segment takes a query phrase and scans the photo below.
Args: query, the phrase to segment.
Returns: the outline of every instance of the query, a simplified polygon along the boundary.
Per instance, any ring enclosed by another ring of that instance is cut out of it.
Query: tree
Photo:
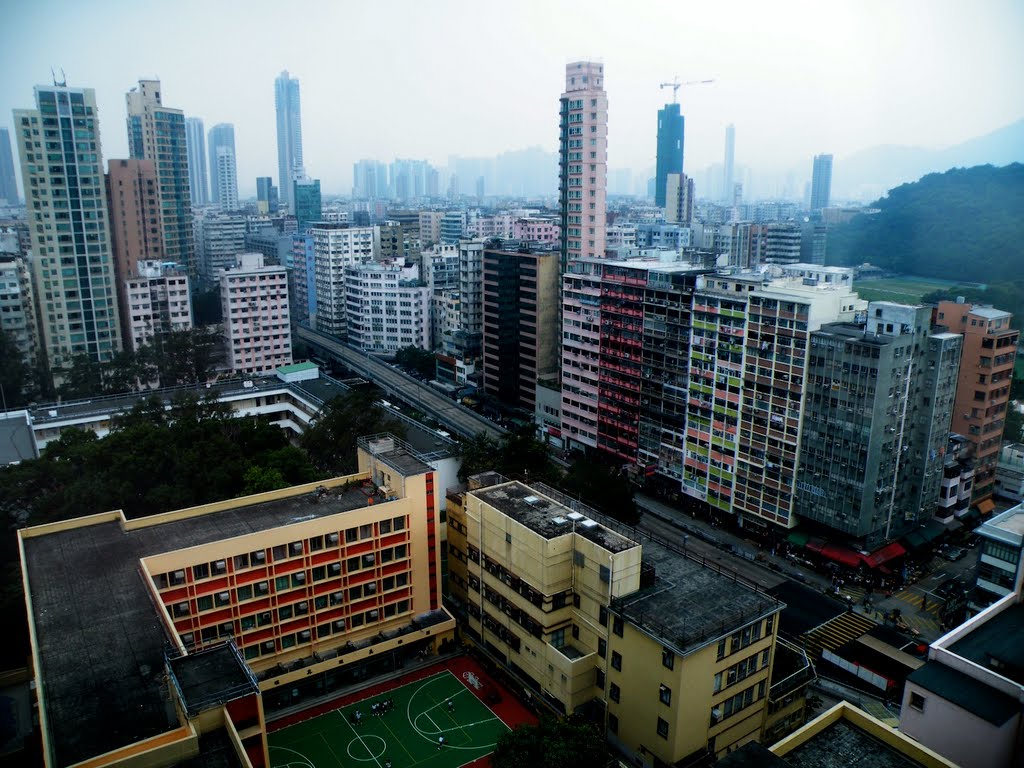
[[[352,390],[326,404],[312,426],[300,437],[300,445],[306,452],[313,465],[323,471],[336,475],[351,474],[359,470],[354,448],[359,437],[386,432],[405,438],[405,427],[376,404],[374,395],[364,390]]]
[[[574,715],[562,720],[544,717],[537,726],[523,725],[499,737],[495,750],[490,757],[492,768],[603,768],[610,762],[611,756],[602,735],[596,726]]]
[[[473,437],[462,442],[462,460],[458,475],[460,481],[465,482],[468,478],[478,473],[496,469],[500,463],[500,448],[498,443],[482,431]]]
[[[434,379],[436,370],[436,364],[433,352],[413,346],[408,346],[397,351],[395,355],[395,361],[398,365],[416,372],[425,379]]]
[[[634,488],[619,467],[593,456],[580,455],[575,458],[564,479],[563,486],[569,492],[579,496],[586,503],[608,515],[629,525],[634,525],[639,522],[640,514],[634,500]]]
[[[151,345],[156,355],[156,365],[161,386],[165,387],[202,384],[214,378],[217,367],[223,364],[225,357],[223,341],[219,332],[215,327],[199,327],[187,330],[172,331],[155,338]]]
[[[15,408],[28,402],[27,394],[31,384],[31,369],[26,363],[13,334],[0,328],[0,390],[3,396],[0,400],[0,408]]]

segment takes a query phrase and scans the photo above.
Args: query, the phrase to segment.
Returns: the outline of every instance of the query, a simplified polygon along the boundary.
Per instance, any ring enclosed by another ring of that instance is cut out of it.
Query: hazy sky
[[[326,192],[350,192],[352,162],[361,158],[423,157],[444,166],[449,155],[475,156],[538,145],[553,152],[557,146],[557,111],[566,62],[590,58],[604,61],[610,108],[609,167],[653,167],[657,109],[672,96],[659,82],[714,78],[717,82],[679,90],[686,122],[686,171],[693,173],[722,158],[724,125],[736,124],[736,162],[761,171],[810,167],[812,154],[829,151],[839,157],[876,144],[951,145],[1024,118],[1024,3],[1020,0],[707,1],[677,0],[492,2],[488,0],[397,0],[306,2],[299,0],[177,0],[158,4],[135,0],[5,0],[0,11],[0,125],[12,126],[11,109],[33,106],[33,85],[50,82],[50,68],[64,69],[69,85],[96,88],[105,159],[127,156],[124,93],[142,77],[160,76],[165,104],[204,119],[207,130],[218,121],[235,123],[241,195],[253,194],[256,176],[277,174],[273,80],[283,68],[300,79],[305,162],[310,176],[321,178]]]

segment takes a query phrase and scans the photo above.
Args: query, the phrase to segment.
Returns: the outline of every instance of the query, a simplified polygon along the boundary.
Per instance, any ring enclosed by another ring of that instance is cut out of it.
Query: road
[[[297,334],[299,338],[321,351],[326,356],[334,359],[387,392],[435,418],[447,428],[464,437],[472,437],[482,432],[495,439],[499,439],[508,431],[411,376],[388,365],[362,351],[350,347],[333,337],[300,325]]]

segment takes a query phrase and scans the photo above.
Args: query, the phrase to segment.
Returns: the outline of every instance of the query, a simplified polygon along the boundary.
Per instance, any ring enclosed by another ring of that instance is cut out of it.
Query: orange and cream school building
[[[332,692],[453,647],[455,622],[441,603],[440,504],[445,491],[435,485],[435,472],[410,446],[387,434],[358,441],[359,471],[354,475],[129,521],[119,510],[20,530],[18,536],[32,644],[33,669],[45,766],[158,766],[216,755],[218,764],[257,768],[269,766],[265,722],[278,711],[330,697]]]

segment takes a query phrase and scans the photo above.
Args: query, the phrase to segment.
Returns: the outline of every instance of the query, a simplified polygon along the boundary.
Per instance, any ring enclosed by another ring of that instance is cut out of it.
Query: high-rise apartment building
[[[793,264],[801,262],[802,231],[800,222],[772,222],[765,226],[763,234],[763,244],[760,249],[761,257],[760,262],[768,264]]]
[[[238,210],[237,171],[234,126],[228,123],[213,125],[209,132],[208,141],[210,180],[210,202],[218,204],[221,209],[227,211]]]
[[[813,161],[810,206],[811,213],[820,214],[823,208],[827,208],[830,203],[833,155],[828,154],[815,155]]]
[[[971,443],[975,472],[971,501],[988,513],[993,507],[991,500],[1007,411],[1010,406],[1009,392],[1015,363],[1019,331],[1010,327],[1012,317],[1010,313],[987,306],[977,306],[965,303],[942,301],[935,311],[935,322],[964,337],[951,429],[965,437]]]
[[[274,186],[272,177],[257,177],[256,181],[257,193],[257,206],[259,214],[276,214],[278,207],[278,188]]]
[[[117,292],[105,199],[101,141],[94,90],[55,85],[35,87],[36,109],[13,111],[26,196],[26,214],[32,237],[33,268],[43,348],[50,368],[57,376],[71,365],[74,355],[85,355],[99,362],[110,361],[122,345],[117,313]]]
[[[7,128],[0,128],[0,200],[10,205],[15,205],[19,202],[13,157],[11,146],[10,134]]]
[[[734,161],[735,159],[735,126],[732,124],[728,124],[725,130],[725,137],[723,171],[723,188],[721,198],[727,205],[731,205],[734,199],[735,169]]]
[[[608,103],[604,85],[603,64],[594,62],[576,62],[566,65],[566,86],[560,98],[559,201],[561,235],[561,272],[565,272],[569,262],[579,258],[603,258],[605,253],[608,119]]]
[[[353,190],[352,195],[354,199],[374,200],[388,197],[388,169],[387,164],[369,159],[363,159],[353,165]]]
[[[656,171],[655,182],[655,205],[660,208],[665,208],[667,204],[667,184],[669,174],[683,174],[685,120],[678,103],[664,105],[658,113]]]
[[[345,300],[345,268],[376,260],[379,253],[379,231],[374,227],[350,227],[346,224],[335,224],[327,222],[318,222],[307,230],[313,241],[313,275],[315,287],[316,329],[343,339],[347,332],[347,316]]]
[[[190,117],[185,119],[186,131],[186,143],[191,201],[194,206],[202,206],[210,203],[205,134],[204,124],[201,118]]]
[[[194,221],[198,271],[198,275],[207,287],[216,286],[220,283],[220,272],[234,265],[236,257],[245,251],[246,219],[243,215],[225,213],[215,210],[208,210],[196,215]]]
[[[695,198],[695,189],[693,180],[683,173],[669,173],[666,179],[665,192],[665,222],[689,226],[693,218],[693,206]]]
[[[124,337],[132,350],[138,350],[143,344],[151,344],[163,334],[191,329],[193,324],[188,276],[179,270],[164,267],[159,261],[139,261],[133,274],[125,279],[122,288],[128,313],[125,317],[126,328]]]
[[[30,272],[31,267],[27,260],[19,255],[0,252],[0,330],[6,332],[17,348],[24,363],[31,369],[35,368],[39,345],[39,333],[35,305],[35,293]],[[9,398],[15,393],[7,392]]]
[[[345,267],[345,298],[347,317],[347,337],[349,344],[368,352],[392,353],[410,346],[430,350],[431,325],[430,320],[430,290],[420,278],[418,265],[401,262],[391,265],[381,264],[361,264]]]
[[[484,388],[487,393],[512,406],[534,411],[538,378],[554,377],[558,368],[558,258],[556,253],[517,253],[486,249],[483,254],[484,314],[482,351]]]
[[[235,265],[221,272],[220,281],[222,314],[228,352],[228,363],[235,373],[267,373],[292,362],[292,353],[287,270],[284,266],[267,266],[262,254],[245,253],[236,257]]]
[[[193,277],[198,271],[194,250],[188,160],[186,142],[185,119],[181,110],[165,107],[162,102],[161,84],[159,80],[140,80],[138,87],[133,88],[126,94],[129,149],[131,158],[153,160],[157,176],[165,259],[180,265]]]
[[[129,278],[138,275],[138,264],[143,261],[162,262],[164,258],[157,176],[153,161],[138,159],[116,159],[108,161],[108,172],[106,176],[106,192],[115,274],[118,287],[121,330],[126,344],[132,337],[130,331],[133,312],[124,288]]]
[[[293,182],[298,174],[299,179],[304,176],[304,166],[302,144],[300,88],[298,79],[290,77],[286,70],[275,81],[275,98],[278,154],[278,186],[282,203],[290,212],[294,212],[293,201]]]
[[[917,528],[935,513],[941,484],[962,339],[958,334],[931,331],[931,308],[873,301],[855,323],[826,323],[811,334],[805,379],[804,416],[799,450],[795,515],[840,532],[860,550],[872,550]]]

